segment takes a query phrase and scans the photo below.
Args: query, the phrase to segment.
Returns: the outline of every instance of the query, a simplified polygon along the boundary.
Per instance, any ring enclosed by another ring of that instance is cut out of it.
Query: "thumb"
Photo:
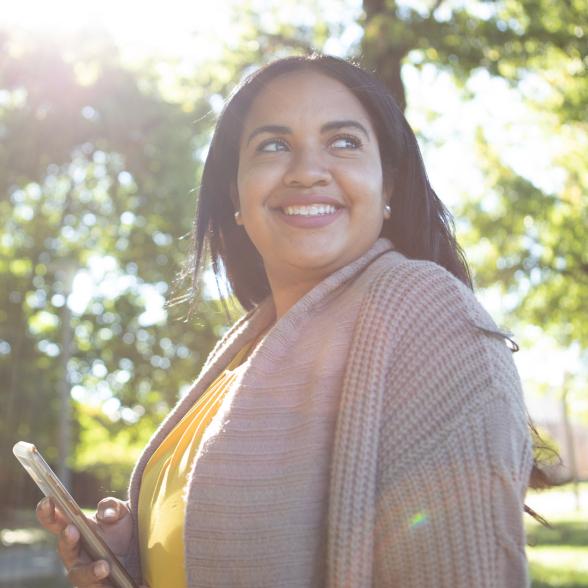
[[[99,502],[98,507],[97,505],[96,519],[101,523],[111,524],[116,522],[122,518],[126,513],[126,509],[119,500],[112,498],[105,498]]]

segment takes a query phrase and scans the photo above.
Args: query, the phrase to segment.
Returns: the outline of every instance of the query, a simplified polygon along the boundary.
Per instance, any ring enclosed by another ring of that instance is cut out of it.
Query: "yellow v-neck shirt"
[[[221,406],[227,392],[236,376],[235,368],[244,361],[256,342],[247,345],[236,355],[227,368],[209,387],[164,440],[150,458],[143,473],[138,505],[139,542],[143,580],[152,588],[185,588],[184,542],[185,492],[189,474],[204,432]]]

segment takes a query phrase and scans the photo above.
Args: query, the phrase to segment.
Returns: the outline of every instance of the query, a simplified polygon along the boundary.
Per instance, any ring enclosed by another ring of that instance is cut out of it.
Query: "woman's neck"
[[[304,279],[294,276],[290,276],[289,278],[281,279],[272,278],[268,276],[269,281],[276,313],[276,320],[278,320],[306,294],[325,278],[324,276],[308,277]]]

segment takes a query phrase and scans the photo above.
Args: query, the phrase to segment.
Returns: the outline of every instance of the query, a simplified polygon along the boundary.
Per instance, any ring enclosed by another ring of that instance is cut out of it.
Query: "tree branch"
[[[429,14],[428,19],[432,21],[435,13],[441,6],[445,1],[446,0],[436,0],[436,1]]]

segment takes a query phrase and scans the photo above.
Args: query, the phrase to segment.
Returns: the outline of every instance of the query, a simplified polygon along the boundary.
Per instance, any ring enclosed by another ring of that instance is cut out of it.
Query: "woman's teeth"
[[[336,208],[332,205],[316,204],[300,206],[289,206],[282,209],[285,214],[289,215],[314,216],[332,214],[336,212]]]

